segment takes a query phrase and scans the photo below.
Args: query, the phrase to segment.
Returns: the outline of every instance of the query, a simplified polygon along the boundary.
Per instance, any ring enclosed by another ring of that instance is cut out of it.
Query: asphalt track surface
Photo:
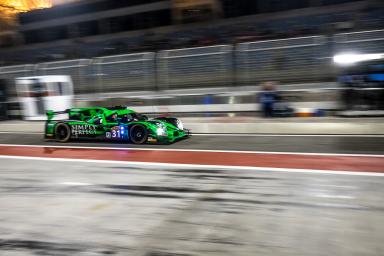
[[[53,255],[57,256],[78,255],[139,255],[143,256],[250,255],[279,255],[327,256],[332,255],[367,256],[384,254],[384,177],[303,173],[292,173],[240,170],[220,170],[212,168],[170,168],[135,166],[121,164],[11,159],[1,159],[0,172],[0,255]]]
[[[65,256],[70,255],[135,255],[146,256],[293,255],[308,256],[353,255],[384,255],[384,137],[306,136],[197,136],[169,145],[144,145],[138,146],[122,143],[109,143],[94,141],[73,142],[64,144],[43,140],[40,134],[4,134],[0,135],[0,236],[0,255],[14,256],[45,255]],[[160,157],[162,162],[172,162],[176,154],[187,154],[178,163],[206,163],[206,165],[166,165],[145,160]],[[271,152],[301,152],[305,154],[280,154]],[[259,151],[251,153],[220,152],[224,151]],[[211,160],[226,167],[210,165]],[[252,165],[252,168],[241,168],[241,164]],[[346,172],[334,171],[339,168],[347,168]],[[321,168],[331,172],[313,170]]]
[[[228,135],[213,135],[195,136],[175,143],[171,145],[137,145],[126,143],[95,141],[84,140],[80,141],[74,141],[67,143],[59,143],[52,141],[44,141],[42,134],[4,133],[0,133],[0,144],[42,145],[53,146],[75,146],[96,147],[135,148],[175,149],[220,150],[253,151],[288,152],[328,153],[363,154],[384,154],[384,136],[374,136],[370,137],[362,136],[281,136]]]

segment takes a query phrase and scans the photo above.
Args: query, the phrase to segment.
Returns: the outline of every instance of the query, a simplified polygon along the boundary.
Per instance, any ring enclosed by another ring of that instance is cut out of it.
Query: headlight
[[[183,123],[179,120],[177,120],[177,128],[181,130],[183,130]]]
[[[162,124],[158,124],[158,128],[157,128],[156,132],[158,136],[167,136],[167,131],[166,127]]]

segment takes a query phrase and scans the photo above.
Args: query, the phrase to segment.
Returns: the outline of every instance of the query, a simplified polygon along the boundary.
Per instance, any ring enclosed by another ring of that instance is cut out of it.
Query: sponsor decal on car
[[[152,137],[148,137],[147,141],[150,142],[157,142],[157,139]]]
[[[75,124],[77,125],[72,125],[71,128],[72,135],[76,136],[81,135],[92,135],[96,134],[96,126],[92,125],[81,125]]]

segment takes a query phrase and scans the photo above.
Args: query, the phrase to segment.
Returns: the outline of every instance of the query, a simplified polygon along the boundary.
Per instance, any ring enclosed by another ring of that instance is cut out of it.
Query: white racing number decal
[[[92,125],[71,125],[71,129],[72,133],[73,136],[86,135],[95,135],[96,133],[96,126]]]
[[[124,137],[124,128],[122,127],[116,126],[111,128],[111,131],[107,132],[106,133],[106,138],[111,139],[119,139]]]

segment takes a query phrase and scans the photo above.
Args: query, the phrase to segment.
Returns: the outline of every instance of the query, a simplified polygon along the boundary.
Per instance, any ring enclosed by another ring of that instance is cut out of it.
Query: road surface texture
[[[384,137],[286,136],[198,136],[170,145],[135,146],[124,144],[86,142],[63,144],[42,141],[40,134],[0,134],[0,256],[49,255],[61,256],[72,255],[81,256],[96,255],[180,256],[217,255],[296,255],[310,256],[349,255],[384,255]]]
[[[0,204],[2,209],[0,213],[0,255],[143,255],[147,256],[180,255],[384,255],[384,226],[384,177],[299,173],[284,173],[261,171],[160,168],[99,163],[59,162],[8,159],[0,168]]]

